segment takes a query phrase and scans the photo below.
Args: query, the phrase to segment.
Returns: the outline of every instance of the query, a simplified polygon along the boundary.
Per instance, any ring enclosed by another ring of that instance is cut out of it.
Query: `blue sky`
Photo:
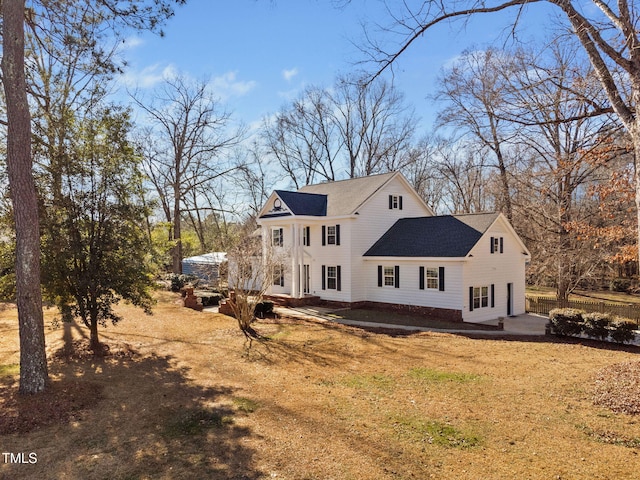
[[[263,116],[274,113],[309,85],[330,86],[338,74],[353,71],[364,56],[353,43],[361,43],[362,35],[361,22],[388,23],[388,16],[379,0],[353,0],[343,8],[337,8],[333,0],[189,0],[164,27],[165,37],[144,34],[130,39],[124,54],[130,65],[121,81],[142,91],[152,88],[160,82],[163,75],[178,72],[197,79],[209,78],[216,94],[233,113],[234,118],[248,125],[257,124]],[[466,48],[484,48],[504,35],[504,28],[516,12],[479,17],[464,27],[460,24],[439,26],[414,45],[400,60],[394,70],[393,81],[422,120],[421,129],[428,131],[437,108],[428,96],[434,92],[435,80],[443,65],[449,63]],[[538,31],[546,18],[539,7],[535,5],[530,8],[521,37],[525,38]]]

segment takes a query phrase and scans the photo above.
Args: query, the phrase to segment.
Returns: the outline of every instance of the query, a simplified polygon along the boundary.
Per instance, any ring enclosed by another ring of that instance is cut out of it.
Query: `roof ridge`
[[[334,184],[343,182],[356,181],[362,179],[369,179],[373,177],[377,177],[387,175],[393,175],[399,172],[397,171],[390,171],[392,172],[380,173],[376,174],[366,175],[344,179],[327,181],[305,185],[301,187],[296,191],[300,193],[306,193],[299,191],[307,187]]]

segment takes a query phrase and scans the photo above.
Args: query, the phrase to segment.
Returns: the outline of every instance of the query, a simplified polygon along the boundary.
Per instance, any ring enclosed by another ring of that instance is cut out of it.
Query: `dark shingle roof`
[[[275,190],[276,193],[289,208],[293,214],[297,215],[320,216],[326,216],[327,212],[327,195],[295,192],[280,190]]]
[[[453,215],[399,219],[363,256],[425,257],[465,257],[498,216],[498,213]]]

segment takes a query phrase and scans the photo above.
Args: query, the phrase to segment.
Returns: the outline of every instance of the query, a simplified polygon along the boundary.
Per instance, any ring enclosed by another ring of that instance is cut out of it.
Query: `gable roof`
[[[280,190],[275,190],[275,192],[287,206],[293,214],[298,215],[321,216],[325,216],[327,211],[327,195],[295,192]]]
[[[361,205],[377,191],[385,185],[397,172],[389,173],[338,181],[324,183],[306,186],[299,189],[297,193],[308,194],[320,194],[328,197],[326,215],[331,216],[350,215],[355,213]]]
[[[498,217],[500,213],[485,213],[481,214],[451,215],[399,219],[363,256],[420,257],[465,257],[473,247]]]

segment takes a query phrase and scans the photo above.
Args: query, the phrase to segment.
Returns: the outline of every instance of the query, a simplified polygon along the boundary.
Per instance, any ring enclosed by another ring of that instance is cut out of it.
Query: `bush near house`
[[[552,333],[561,336],[578,336],[584,333],[587,337],[603,341],[608,340],[618,343],[626,343],[635,340],[637,326],[636,322],[624,318],[612,316],[606,313],[587,313],[580,310],[568,308],[551,310],[549,314],[549,326]]]
[[[226,297],[222,293],[218,292],[198,291],[194,294],[202,300],[202,304],[204,307],[215,306],[219,305],[220,301]]]
[[[173,292],[179,292],[188,284],[196,286],[198,282],[198,277],[194,275],[190,274],[171,274],[169,278],[170,282],[170,290]]]
[[[273,313],[274,303],[270,301],[263,301],[256,304],[254,311],[255,316],[259,318],[263,318]]]

